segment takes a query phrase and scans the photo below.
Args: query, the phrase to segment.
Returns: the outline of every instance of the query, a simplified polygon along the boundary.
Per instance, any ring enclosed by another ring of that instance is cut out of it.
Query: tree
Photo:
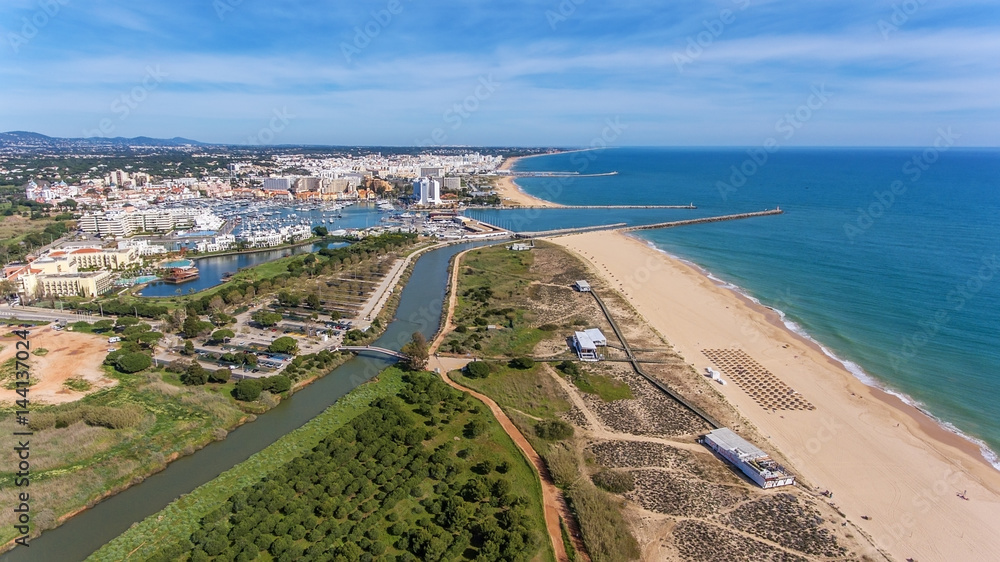
[[[262,385],[262,390],[266,390],[275,393],[281,393],[290,390],[291,386],[291,381],[286,375],[275,375],[261,379]]]
[[[288,291],[280,291],[277,296],[278,303],[282,306],[289,307],[297,307],[301,301],[301,297],[299,294]]]
[[[282,319],[282,315],[278,313],[270,312],[262,309],[256,312],[252,315],[252,319],[256,322],[265,327],[269,327],[277,325]]]
[[[194,355],[195,351],[194,345],[191,340],[186,340],[183,349],[182,354],[189,356]]]
[[[192,338],[197,336],[206,330],[206,324],[209,328],[211,323],[202,322],[196,314],[188,314],[182,326],[182,330],[187,338]]]
[[[308,306],[313,309],[319,309],[321,305],[321,300],[318,294],[314,293],[310,293],[310,294],[306,296],[305,301]]]
[[[117,356],[114,360],[114,365],[117,370],[123,373],[133,373],[141,371],[148,368],[152,365],[152,359],[147,355],[143,353],[131,352],[127,352]]]
[[[209,373],[199,362],[193,362],[185,368],[185,372],[180,376],[181,380],[185,385],[194,386],[200,386],[206,384],[209,379]]]
[[[429,357],[428,345],[425,337],[419,332],[413,332],[410,342],[402,346],[400,351],[409,357],[406,362],[409,369],[417,371],[422,370],[426,367]]]
[[[106,319],[95,322],[92,327],[93,331],[103,332],[109,330],[114,326],[114,322],[110,319]]]
[[[490,369],[487,363],[482,361],[476,361],[468,364],[466,367],[466,375],[471,378],[485,378],[490,374]]]
[[[60,203],[60,206],[63,206],[69,209],[75,209],[78,207],[78,203],[75,200],[71,199],[66,199]]]
[[[212,342],[224,342],[228,339],[235,337],[235,331],[228,329],[219,329],[212,333],[211,338]]]
[[[293,354],[297,353],[298,349],[296,340],[293,338],[288,336],[284,336],[276,339],[269,345],[268,349],[270,352],[277,353]]]
[[[244,379],[237,382],[233,392],[236,399],[242,401],[253,401],[258,399],[263,389],[262,384],[259,380],[251,379]]]
[[[328,229],[324,226],[314,226],[312,230],[315,235],[319,237],[326,237],[328,234]]]
[[[469,438],[474,438],[486,432],[489,427],[487,423],[480,419],[474,419],[465,425],[465,435]]]

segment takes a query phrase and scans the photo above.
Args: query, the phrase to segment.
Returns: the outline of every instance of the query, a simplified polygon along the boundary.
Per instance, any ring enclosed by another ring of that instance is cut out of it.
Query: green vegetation
[[[297,341],[293,338],[288,336],[283,336],[275,339],[268,347],[268,351],[275,353],[289,354],[290,355],[297,353],[298,349]]]
[[[79,377],[72,377],[63,382],[64,387],[70,390],[78,392],[85,392],[90,390],[93,386],[91,383]]]
[[[567,439],[573,436],[574,432],[573,426],[566,422],[558,419],[543,420],[536,423],[534,427],[535,433],[540,438],[554,441]]]
[[[263,387],[262,383],[258,380],[254,379],[244,379],[237,382],[233,391],[234,397],[238,400],[248,402],[256,400],[260,397]]]
[[[558,248],[540,246],[531,252],[510,252],[501,247],[477,250],[467,253],[460,266],[456,330],[446,339],[444,349],[460,351],[470,347],[481,350],[484,355],[509,357],[509,361],[484,363],[488,368],[485,378],[481,367],[449,374],[454,380],[493,398],[504,410],[544,460],[555,484],[562,488],[580,527],[588,553],[594,562],[606,562],[637,559],[641,552],[621,512],[619,499],[595,486],[587,476],[587,467],[579,455],[580,439],[566,420],[571,405],[562,387],[546,366],[532,360],[536,345],[544,339],[558,336],[558,327],[567,323],[586,325],[588,320],[566,315],[566,309],[555,306],[535,306],[541,297],[540,284],[561,284],[574,266]],[[631,397],[631,392],[626,385],[608,377],[582,371],[575,362],[565,361],[557,367],[582,390],[593,393],[608,401]],[[617,474],[596,476],[601,485],[617,490],[626,487],[625,477]],[[543,260],[544,266],[534,267],[536,260]],[[485,329],[494,324],[498,329]]]
[[[634,490],[635,486],[634,478],[631,473],[624,471],[604,470],[593,475],[592,480],[596,486],[609,492],[621,494]]]
[[[37,348],[30,352],[34,355],[39,356],[44,356],[48,354],[49,350],[45,348]]]
[[[490,373],[491,369],[488,363],[481,361],[475,361],[466,365],[465,370],[465,375],[470,378],[486,378]]]
[[[510,252],[501,247],[474,250],[465,255],[460,269],[458,295],[454,321],[458,328],[449,335],[442,346],[442,351],[465,354],[471,351],[478,355],[491,357],[500,356],[514,357],[531,355],[536,345],[549,334],[533,326],[535,315],[521,306],[509,305],[527,299],[531,284],[538,277],[530,272],[533,258],[532,252]]]
[[[564,361],[558,365],[557,369],[567,376],[577,388],[586,393],[598,395],[604,401],[610,401],[635,398],[628,384],[609,377],[588,372],[580,368],[577,363],[570,361]]]
[[[429,359],[428,343],[422,333],[418,332],[413,333],[410,341],[401,347],[401,352],[407,356],[406,365],[410,370],[421,370],[425,368]]]
[[[526,560],[543,553],[544,559],[553,559],[544,536],[539,486],[532,470],[500,427],[478,402],[450,388],[430,373],[404,373],[392,367],[379,375],[379,382],[360,387],[309,423],[123,534],[92,556],[94,560],[241,559],[313,559],[326,552],[331,560]],[[486,428],[476,437],[465,436],[463,428],[474,422]]]

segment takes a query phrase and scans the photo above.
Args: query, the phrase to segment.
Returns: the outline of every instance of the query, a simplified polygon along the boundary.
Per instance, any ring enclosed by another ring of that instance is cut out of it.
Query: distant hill
[[[93,147],[108,146],[124,147],[129,146],[179,147],[186,146],[206,146],[209,144],[180,137],[168,139],[160,139],[148,137],[137,137],[133,138],[115,137],[65,138],[47,136],[39,133],[22,131],[0,132],[0,148],[12,147],[23,148],[50,148],[54,149],[93,146]]]

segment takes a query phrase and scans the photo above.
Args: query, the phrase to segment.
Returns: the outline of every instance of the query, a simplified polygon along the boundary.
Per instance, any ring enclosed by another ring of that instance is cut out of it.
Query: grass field
[[[227,430],[237,425],[246,415],[228,393],[232,385],[210,385],[203,387],[182,387],[165,382],[160,372],[148,372],[129,375],[111,372],[110,367],[107,377],[117,379],[118,385],[90,395],[75,403],[63,406],[32,407],[32,415],[56,413],[83,406],[140,406],[145,415],[139,425],[125,429],[110,429],[88,425],[81,420],[64,427],[40,430],[32,438],[32,498],[46,507],[32,519],[36,530],[50,528],[58,517],[81,508],[110,491],[126,486],[135,479],[160,469],[173,457],[190,452],[224,435]],[[6,463],[4,472],[0,472],[0,501],[13,501],[13,473],[8,468],[17,464]],[[13,513],[8,510],[0,513],[0,542],[14,539]],[[13,415],[7,414],[0,421],[0,428],[9,434],[17,428]],[[68,383],[75,386],[82,381]]]
[[[490,324],[499,317],[509,321],[507,330],[489,330],[478,340],[471,336],[481,334],[481,330],[457,329],[445,342],[456,341],[461,346],[478,343],[481,355],[497,357],[535,356],[540,342],[551,344],[561,330],[590,323],[571,304],[568,286],[573,275],[579,280],[578,263],[561,249],[542,244],[530,252],[511,252],[500,246],[467,253],[460,266],[456,326],[475,326],[477,318],[486,317]],[[471,378],[458,371],[448,374],[457,382],[493,398],[508,415],[544,460],[555,484],[562,489],[579,525],[590,558],[595,562],[607,562],[639,558],[639,546],[621,512],[619,499],[595,487],[587,476],[589,470],[581,452],[586,440],[575,433],[569,423],[571,404],[563,389],[543,365],[537,363],[530,369],[514,369],[504,361],[493,361],[487,378]],[[581,391],[611,401],[634,397],[628,385],[607,376],[586,370],[578,362],[569,360],[556,373],[569,379]]]

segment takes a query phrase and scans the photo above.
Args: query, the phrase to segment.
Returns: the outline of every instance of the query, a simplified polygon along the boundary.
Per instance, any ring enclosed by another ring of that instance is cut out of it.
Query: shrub
[[[471,378],[485,378],[489,375],[490,371],[489,365],[485,362],[479,361],[469,363],[466,367],[466,375]]]
[[[87,425],[105,427],[111,429],[122,429],[138,425],[143,419],[145,412],[141,406],[132,404],[119,407],[97,406],[84,409],[83,416],[84,420]]]
[[[622,494],[634,490],[635,484],[632,474],[628,472],[604,470],[593,475],[592,480],[597,486],[609,492]]]
[[[152,360],[150,356],[142,353],[134,352],[128,352],[117,356],[114,360],[114,365],[117,370],[123,373],[135,373],[148,368],[152,365]]]
[[[283,336],[276,339],[269,345],[268,350],[274,353],[279,353],[292,354],[296,353],[298,349],[296,340],[294,338],[287,336]]]
[[[557,369],[568,375],[575,376],[580,374],[580,370],[579,366],[575,363],[571,361],[565,360],[557,365]]]
[[[261,381],[253,379],[245,379],[237,382],[233,392],[235,399],[242,401],[253,401],[259,398],[263,389]]]
[[[554,331],[558,329],[558,326],[554,324],[548,323],[540,326],[539,329],[543,331],[550,332]]]
[[[287,376],[281,375],[275,375],[261,379],[262,389],[268,391],[275,393],[281,393],[290,390],[291,386],[291,381]]]
[[[227,368],[219,368],[209,373],[208,378],[208,382],[217,383],[224,383],[228,382],[231,376],[231,370]]]
[[[521,357],[510,360],[510,367],[521,370],[531,369],[535,363],[533,359],[525,357]]]
[[[573,426],[562,420],[544,420],[535,424],[535,432],[538,437],[548,440],[561,440],[566,439],[572,436],[574,432]]]

